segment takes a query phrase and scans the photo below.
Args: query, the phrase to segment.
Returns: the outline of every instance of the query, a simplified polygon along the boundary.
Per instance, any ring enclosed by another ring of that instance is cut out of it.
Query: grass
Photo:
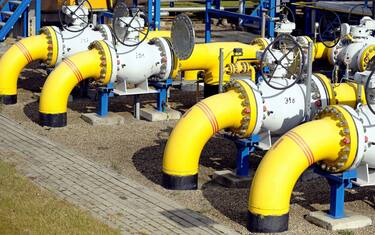
[[[17,174],[14,167],[4,162],[0,161],[0,234],[119,234],[121,233],[98,221],[86,213],[64,201],[56,198],[47,191],[41,190],[27,179]]]

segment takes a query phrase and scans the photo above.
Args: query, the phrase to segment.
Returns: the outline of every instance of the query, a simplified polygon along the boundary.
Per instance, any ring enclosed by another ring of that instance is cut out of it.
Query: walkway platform
[[[59,197],[88,211],[95,217],[116,228],[120,228],[123,234],[237,234],[236,232],[198,213],[188,209],[169,199],[109,169],[83,157],[73,151],[53,142],[26,129],[17,123],[4,116],[0,115],[0,159],[9,162],[15,163],[19,172],[29,178],[38,185],[54,193]]]

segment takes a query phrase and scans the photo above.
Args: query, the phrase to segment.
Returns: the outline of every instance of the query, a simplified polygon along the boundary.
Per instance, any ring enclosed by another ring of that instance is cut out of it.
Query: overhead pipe
[[[366,107],[360,108],[359,115],[355,110],[348,106],[332,106],[324,109],[318,116],[318,120],[312,121],[301,125],[288,132],[279,139],[267,153],[258,167],[251,185],[248,209],[248,229],[252,232],[274,233],[288,230],[289,207],[292,191],[298,179],[305,170],[313,164],[318,163],[323,170],[334,173],[340,172],[358,167],[363,162],[368,162],[374,166],[375,158],[369,154],[365,154],[365,147],[369,137],[365,132],[366,127],[372,130],[370,134],[373,134],[375,121],[373,115],[369,115]],[[324,135],[321,134],[321,130],[324,130]],[[374,139],[375,135],[370,137]]]
[[[202,101],[190,109],[177,124],[170,136],[166,145],[163,158],[163,180],[162,184],[165,188],[179,190],[197,189],[197,177],[201,152],[208,140],[219,131],[224,129],[228,130],[239,138],[246,138],[259,132],[261,128],[275,134],[282,134],[298,125],[304,121],[305,105],[304,100],[306,89],[305,85],[299,84],[282,91],[273,89],[263,82],[257,85],[249,79],[245,79],[226,84],[230,94],[224,93],[213,96]],[[333,104],[349,104],[354,108],[357,104],[357,88],[355,84],[345,83],[338,85],[332,85],[324,75],[319,74],[313,76],[312,109],[313,115],[321,108]],[[236,96],[233,90],[239,92]]]

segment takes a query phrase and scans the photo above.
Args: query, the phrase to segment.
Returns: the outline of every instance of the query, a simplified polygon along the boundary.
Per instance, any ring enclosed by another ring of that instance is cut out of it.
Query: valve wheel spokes
[[[336,46],[340,40],[341,30],[341,20],[338,14],[334,12],[330,11],[329,10],[330,14],[331,15],[327,14],[322,15],[319,21],[318,35],[319,39],[323,44],[324,46],[328,48],[332,48]]]
[[[267,47],[264,51],[262,55],[260,67],[261,67],[261,75],[264,81],[271,87],[278,90],[284,90],[289,88],[297,83],[301,79],[304,66],[305,60],[302,48],[298,43],[292,36],[285,34],[281,34],[271,43]],[[271,83],[272,79],[276,79],[274,76],[276,72],[280,67],[286,71],[286,77],[277,79],[284,79],[293,81],[289,85],[281,86],[275,86],[274,83]],[[283,54],[279,60],[272,51],[274,49],[281,50],[280,46],[284,46],[286,50]],[[271,65],[266,60],[268,54],[272,56],[274,60]],[[286,60],[288,61],[287,65],[282,62]],[[293,53],[293,57],[289,58],[292,51]],[[268,70],[266,73],[266,69]]]
[[[91,21],[92,23],[93,11],[92,6],[90,2],[87,0],[79,1],[81,2],[77,5],[77,9],[73,11],[70,9],[68,4],[67,0],[64,0],[64,1],[60,10],[59,11],[59,20],[62,27],[64,29],[71,32],[80,32],[87,28],[90,24]],[[69,28],[68,24],[65,23],[63,19],[64,15],[62,11],[63,7],[64,8],[68,10],[70,15],[72,16],[76,16],[77,18],[83,22],[83,24],[81,28],[77,30],[72,30],[74,29]],[[79,15],[77,13],[78,10],[82,9],[82,7],[86,7],[87,6],[88,6],[89,16],[86,21],[86,17],[82,17]]]
[[[130,47],[134,47],[137,46],[146,40],[150,30],[148,18],[146,17],[146,13],[140,8],[132,8],[132,9],[137,11],[131,15],[133,16],[129,22],[130,23],[123,21],[122,17],[129,16],[126,12],[132,12],[131,9],[126,6],[124,2],[119,2],[116,6],[114,10],[113,28],[115,39],[116,37],[117,41],[123,45]],[[131,42],[127,40],[127,38],[129,34],[129,29],[132,29],[139,34],[140,39],[136,42]],[[144,22],[144,26],[142,27],[134,27],[132,24],[137,17],[139,17],[143,18]],[[118,22],[122,22],[125,26],[125,29],[120,29],[125,31],[120,32],[118,30],[116,25]],[[118,14],[117,10],[118,11],[125,9],[123,8],[127,8],[124,14]],[[123,37],[120,38],[121,33],[124,33]]]

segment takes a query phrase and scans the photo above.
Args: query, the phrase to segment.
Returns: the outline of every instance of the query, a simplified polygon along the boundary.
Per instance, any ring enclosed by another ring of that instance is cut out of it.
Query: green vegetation
[[[62,200],[57,199],[48,192],[40,189],[25,178],[17,174],[15,168],[1,161],[0,162],[0,234],[120,234],[119,232],[98,221],[79,209]]]

